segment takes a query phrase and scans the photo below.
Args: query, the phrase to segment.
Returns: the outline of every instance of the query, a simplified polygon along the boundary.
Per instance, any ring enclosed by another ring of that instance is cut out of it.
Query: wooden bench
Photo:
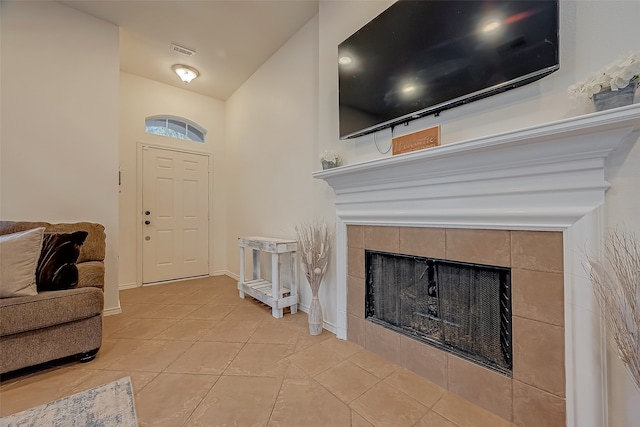
[[[283,308],[289,307],[292,314],[297,312],[298,297],[297,280],[297,261],[296,256],[298,243],[294,240],[289,240],[265,237],[246,237],[237,239],[240,250],[240,279],[238,283],[239,296],[244,299],[247,294],[272,307],[272,316],[280,319],[283,315]],[[271,253],[271,281],[261,278],[260,257],[260,252]],[[284,283],[281,279],[281,256],[287,254],[290,258],[290,274],[288,283]],[[252,249],[253,268],[252,279],[248,281],[245,276],[246,257],[245,248]]]

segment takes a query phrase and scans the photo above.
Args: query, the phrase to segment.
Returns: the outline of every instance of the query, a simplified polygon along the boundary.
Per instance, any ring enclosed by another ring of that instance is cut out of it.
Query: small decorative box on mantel
[[[428,148],[435,147],[440,145],[440,125],[434,127],[409,134],[393,138],[392,141],[392,154],[395,155]]]

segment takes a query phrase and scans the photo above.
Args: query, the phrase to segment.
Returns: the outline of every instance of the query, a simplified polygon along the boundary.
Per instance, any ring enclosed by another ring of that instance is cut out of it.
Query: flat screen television
[[[429,115],[533,82],[559,69],[558,35],[559,21],[558,0],[521,1],[517,0],[425,0],[419,1],[399,0],[338,46],[340,139],[354,138],[424,116]]]

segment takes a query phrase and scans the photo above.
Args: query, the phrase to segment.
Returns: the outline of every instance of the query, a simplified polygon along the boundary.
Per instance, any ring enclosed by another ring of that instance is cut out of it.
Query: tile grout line
[[[270,426],[269,425],[273,416],[273,413],[277,404],[278,400],[279,397],[282,391],[283,386],[286,379],[286,371],[285,374],[282,378],[282,380],[279,387],[269,413],[269,417],[268,417],[266,426]]]
[[[193,415],[197,410],[204,400],[215,386],[218,382],[222,376],[218,376],[216,380],[211,386],[203,395],[201,399],[200,399],[198,403],[191,412],[186,418],[182,425],[183,426],[187,425],[187,424],[193,416]]]

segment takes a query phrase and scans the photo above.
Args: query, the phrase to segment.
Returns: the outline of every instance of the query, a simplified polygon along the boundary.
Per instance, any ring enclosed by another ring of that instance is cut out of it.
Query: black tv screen
[[[430,114],[438,114],[443,110],[533,82],[559,69],[558,50],[558,0],[520,1],[516,0],[496,1],[472,0],[427,0],[419,1],[399,0],[338,46],[340,139],[353,138]]]

